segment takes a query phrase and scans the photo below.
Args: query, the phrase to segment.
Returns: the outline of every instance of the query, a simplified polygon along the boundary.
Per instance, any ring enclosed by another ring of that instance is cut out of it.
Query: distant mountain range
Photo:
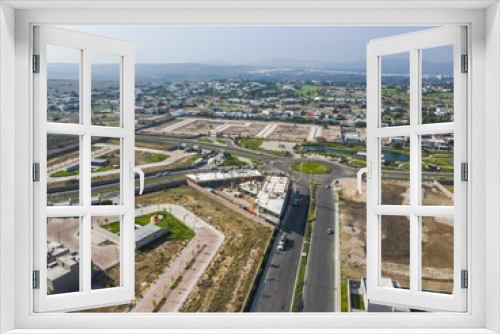
[[[136,81],[145,82],[203,81],[221,79],[268,80],[284,81],[303,80],[320,80],[342,82],[365,82],[366,62],[358,62],[329,63],[316,61],[302,61],[287,59],[277,59],[248,65],[240,65],[210,62],[211,64],[189,63],[136,64]],[[79,69],[77,64],[61,63],[48,64],[48,80],[78,79]],[[118,64],[93,64],[92,69],[92,81],[116,81],[119,77],[119,69]],[[395,59],[382,64],[383,74],[402,75],[407,75],[409,70],[408,60]],[[453,74],[453,63],[441,63],[423,62],[423,74]]]

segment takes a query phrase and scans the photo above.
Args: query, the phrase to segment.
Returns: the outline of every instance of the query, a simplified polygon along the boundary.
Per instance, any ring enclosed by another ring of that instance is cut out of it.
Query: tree
[[[397,142],[393,143],[392,147],[395,149],[401,149],[402,147],[401,143]]]
[[[325,142],[326,142],[326,139],[322,137],[316,137],[316,142],[320,145]]]

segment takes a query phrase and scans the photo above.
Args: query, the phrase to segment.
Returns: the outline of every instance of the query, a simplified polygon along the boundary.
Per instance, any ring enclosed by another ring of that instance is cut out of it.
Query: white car
[[[282,235],[279,242],[278,246],[278,250],[284,250],[285,248],[286,243],[287,239],[287,237],[286,233]]]

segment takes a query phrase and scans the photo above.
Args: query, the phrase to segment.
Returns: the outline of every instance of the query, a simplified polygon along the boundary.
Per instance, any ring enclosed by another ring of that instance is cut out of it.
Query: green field
[[[311,174],[321,174],[328,173],[332,171],[332,168],[325,164],[316,162],[305,162],[303,163],[298,163],[294,164],[291,166],[292,170],[306,173]]]

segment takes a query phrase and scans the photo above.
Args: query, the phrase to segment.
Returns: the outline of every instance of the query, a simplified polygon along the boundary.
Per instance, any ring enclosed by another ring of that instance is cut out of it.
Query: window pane
[[[92,216],[91,239],[92,273],[92,289],[100,289],[120,286],[120,240],[121,216]]]
[[[387,138],[381,138],[381,198],[381,205],[409,205],[409,197],[410,185],[409,181],[410,161],[410,137],[389,137]]]
[[[66,217],[64,218],[47,218],[47,294],[59,294],[72,292],[76,292],[80,290],[80,273],[79,268],[80,256],[80,229],[81,221],[80,217]]]
[[[399,288],[409,288],[410,264],[410,220],[408,216],[381,216],[381,278],[379,285],[384,287]]]
[[[52,45],[47,45],[47,122],[70,123],[80,123],[80,70],[81,50],[71,48]]]
[[[422,217],[422,283],[422,290],[432,291],[446,293],[453,293],[454,254],[454,221],[453,217]]]
[[[93,205],[116,205],[120,204],[120,179],[121,171],[120,148],[120,139],[109,138],[105,137],[92,137],[92,157],[91,161],[92,189],[91,187],[92,196],[91,201]]]
[[[454,81],[453,77],[454,69],[453,45],[452,45],[421,50],[422,65],[421,66],[422,72],[421,76],[422,86],[421,103],[422,101],[422,124],[448,122],[453,121],[454,101]]]
[[[91,52],[91,77],[92,75],[91,91],[92,125],[111,126],[116,127],[120,127],[120,63],[121,57],[116,55],[112,55],[95,52]]]
[[[438,135],[429,135],[421,137],[422,160],[422,197],[421,201],[422,205],[439,206],[454,206],[454,138],[453,134],[440,134]]]
[[[385,56],[381,56],[381,127],[387,127],[409,125],[410,119],[410,86],[409,82],[410,64],[410,59],[409,52]]]
[[[79,172],[80,158],[80,137],[76,135],[47,134],[47,205],[66,206],[79,205],[80,187],[80,176]]]

